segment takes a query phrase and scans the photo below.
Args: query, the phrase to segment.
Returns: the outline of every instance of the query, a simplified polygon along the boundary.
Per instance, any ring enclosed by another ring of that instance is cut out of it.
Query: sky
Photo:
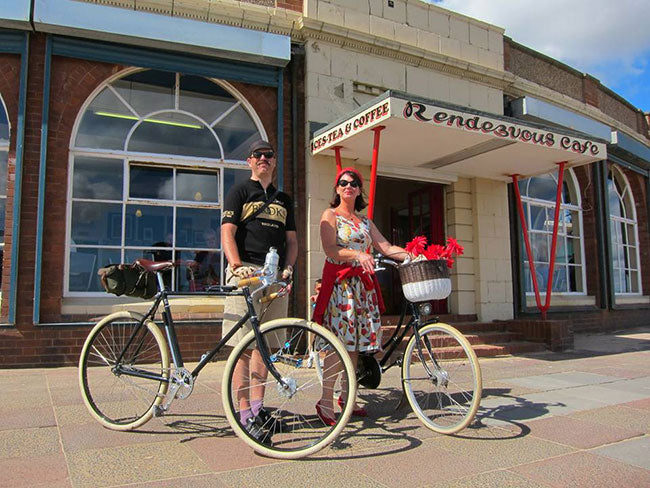
[[[643,111],[650,112],[650,0],[427,0],[432,3],[505,29],[505,35],[517,42],[556,59],[596,78],[604,85]]]

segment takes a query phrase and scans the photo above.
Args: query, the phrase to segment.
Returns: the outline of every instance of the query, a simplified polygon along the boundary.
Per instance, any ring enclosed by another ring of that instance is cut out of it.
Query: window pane
[[[120,262],[120,251],[113,249],[93,249],[72,247],[69,256],[69,283],[70,291],[103,291],[97,274],[97,270],[102,267],[112,264],[116,264]]]
[[[565,216],[564,214],[565,222],[565,228],[567,236],[580,237],[581,233],[579,227],[579,213],[575,211],[571,211],[565,210]]]
[[[176,113],[168,113],[164,114],[158,114],[142,123],[133,133],[127,150],[139,152],[183,155],[196,157],[221,158],[221,151],[213,134],[195,118]]]
[[[109,200],[122,200],[123,196],[123,162],[120,160],[82,157],[76,157],[74,163],[73,188],[73,197],[76,198]]]
[[[125,246],[153,247],[171,247],[173,244],[173,207],[153,206],[132,204],[126,206],[126,223]]]
[[[530,214],[531,218],[530,223],[530,230],[544,230],[546,222],[546,209],[543,207],[532,205],[530,205]]]
[[[4,243],[5,231],[5,224],[6,202],[6,198],[0,198],[0,243]]]
[[[237,184],[250,178],[251,172],[248,166],[243,165],[241,169],[223,169],[224,187],[224,193],[227,194],[231,187]]]
[[[550,175],[532,177],[528,186],[528,197],[551,201],[555,201],[557,190],[557,184],[554,178]]]
[[[244,160],[249,156],[248,149],[251,143],[255,140],[261,138],[261,136],[249,114],[240,106],[217,124],[214,129],[223,146],[225,159]]]
[[[6,196],[7,188],[7,172],[8,152],[6,151],[0,150],[0,196]]]
[[[176,191],[176,199],[180,201],[205,202],[217,203],[219,186],[218,173],[213,173],[184,170],[177,170]]]
[[[559,267],[555,267],[553,274],[552,292],[565,292],[569,291],[568,286],[566,272],[566,268],[563,266]]]
[[[2,108],[0,104],[0,144],[9,144],[9,125],[8,121],[7,114],[3,107]]]
[[[633,270],[629,272],[630,284],[630,292],[633,293],[639,293],[639,275],[638,271]]]
[[[178,268],[176,278],[176,289],[186,291],[199,291],[204,290],[211,285],[220,284],[221,276],[221,253],[213,251],[179,251],[176,256],[183,262],[191,263],[190,265]]]
[[[582,288],[581,273],[580,269],[575,266],[568,266],[569,282],[569,287],[568,291],[577,292],[583,292]]]
[[[176,243],[177,247],[204,248],[215,249],[220,247],[220,211],[215,209],[177,208],[177,234]]]
[[[547,288],[547,282],[548,278],[549,268],[547,264],[535,263],[535,268],[537,281],[540,293],[545,293]]]
[[[549,254],[549,245],[548,241],[547,234],[531,233],[530,238],[531,247],[533,252],[534,260],[536,261],[549,262],[550,257]]]
[[[123,150],[127,134],[136,122],[137,118],[108,87],[102,91],[90,105],[84,114],[75,141],[75,147],[81,147]]]
[[[174,108],[174,99],[175,73],[150,70],[132,74],[113,83],[113,85],[120,94],[135,110],[141,116],[145,116],[154,111]]]
[[[564,264],[568,262],[566,239],[558,237],[556,244],[556,263],[560,264]]]
[[[173,169],[163,167],[143,166],[131,165],[129,176],[129,197],[132,198],[173,200]]]
[[[610,176],[608,179],[607,184],[609,204],[609,211],[611,216],[621,217],[624,216],[624,212],[621,206],[621,203],[610,172]]]
[[[195,114],[205,120],[207,124],[212,124],[217,118],[231,107],[237,102],[234,97],[217,84],[205,78],[196,76],[181,75],[180,82],[180,90],[179,109]]]
[[[73,202],[72,207],[71,244],[121,245],[122,221],[122,204],[95,203],[89,202]]]

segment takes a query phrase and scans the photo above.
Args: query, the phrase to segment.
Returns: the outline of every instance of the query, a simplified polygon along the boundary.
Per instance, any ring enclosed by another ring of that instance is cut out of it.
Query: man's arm
[[[236,243],[235,236],[237,229],[237,225],[230,223],[224,223],[221,227],[221,236],[223,249],[227,260],[231,268],[234,269],[242,265]]]
[[[286,231],[286,254],[285,265],[289,265],[294,266],[297,258],[298,253],[297,232],[295,231]]]

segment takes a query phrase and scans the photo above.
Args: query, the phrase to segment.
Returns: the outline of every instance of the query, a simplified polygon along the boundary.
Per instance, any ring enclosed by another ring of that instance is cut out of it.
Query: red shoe
[[[323,408],[320,404],[320,400],[315,406],[317,415],[322,422],[326,425],[328,426],[332,426],[336,424],[336,420],[327,416],[323,413]]]
[[[353,416],[360,417],[365,417],[369,416],[367,410],[363,407],[358,407],[360,408],[353,409],[352,414]],[[342,410],[344,407],[345,403],[342,398],[343,397],[339,397],[338,400],[338,405]]]

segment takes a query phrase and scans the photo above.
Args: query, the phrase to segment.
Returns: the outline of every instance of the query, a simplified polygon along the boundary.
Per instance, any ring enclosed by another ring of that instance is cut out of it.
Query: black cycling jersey
[[[238,250],[241,260],[259,265],[263,264],[269,247],[276,247],[280,257],[280,265],[284,265],[286,250],[286,231],[296,231],[293,204],[292,199],[283,192],[279,192],[272,203],[255,217],[247,222],[242,227],[239,223],[260,208],[276,190],[273,185],[269,185],[265,191],[259,181],[249,179],[232,187],[226,196],[222,213],[222,223],[231,223],[238,226],[235,237]]]

